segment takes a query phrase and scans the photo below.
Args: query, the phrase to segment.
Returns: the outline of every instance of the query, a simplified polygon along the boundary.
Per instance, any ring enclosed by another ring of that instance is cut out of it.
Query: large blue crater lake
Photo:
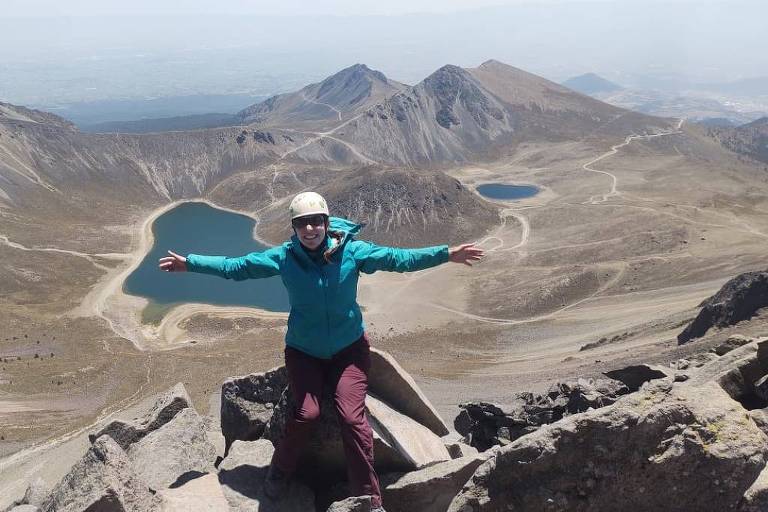
[[[479,185],[476,189],[482,196],[492,199],[503,200],[514,200],[535,196],[539,191],[538,187],[527,185],[513,185],[493,183]]]
[[[183,256],[190,253],[210,255],[241,256],[250,252],[263,251],[268,247],[253,239],[254,220],[249,217],[213,208],[204,203],[192,202],[182,204],[157,218],[153,224],[154,245],[142,262],[124,282],[123,289],[125,293],[147,298],[151,301],[143,313],[144,321],[157,322],[172,306],[188,302],[224,305],[248,306],[283,312],[289,310],[287,293],[279,276],[263,279],[235,281],[209,275],[192,273],[172,273],[160,271],[158,267],[158,258],[166,256],[169,249]]]

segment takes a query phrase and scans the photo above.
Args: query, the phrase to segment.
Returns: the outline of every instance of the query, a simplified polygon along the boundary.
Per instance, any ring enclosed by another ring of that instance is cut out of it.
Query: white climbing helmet
[[[291,219],[309,215],[322,214],[328,216],[329,212],[327,204],[324,198],[316,192],[304,192],[295,196],[291,202],[289,208]]]

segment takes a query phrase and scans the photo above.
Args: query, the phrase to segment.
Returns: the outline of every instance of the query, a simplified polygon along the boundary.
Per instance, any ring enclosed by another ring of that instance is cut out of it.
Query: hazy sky
[[[123,15],[237,14],[279,15],[283,16],[306,15],[330,15],[347,16],[370,15],[396,15],[412,13],[444,13],[493,6],[505,6],[527,4],[554,5],[567,3],[572,0],[389,0],[384,1],[342,0],[228,0],[224,2],[216,2],[208,0],[4,0],[0,17],[27,16],[100,16]],[[667,0],[667,3],[717,3],[726,4],[729,0]],[[594,0],[607,4],[638,3],[638,0]]]
[[[414,84],[444,64],[472,67],[492,58],[557,81],[585,72],[596,72],[621,84],[631,86],[666,83],[684,86],[686,81],[726,82],[748,77],[768,76],[768,0],[393,0],[374,2],[347,0],[225,0],[0,0],[0,100],[25,104],[198,94],[271,94],[297,89],[355,63],[364,63],[398,81]]]

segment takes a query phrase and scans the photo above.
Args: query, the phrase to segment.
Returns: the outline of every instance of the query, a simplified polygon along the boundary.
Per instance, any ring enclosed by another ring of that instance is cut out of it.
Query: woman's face
[[[324,215],[319,214],[300,217],[292,220],[292,224],[297,236],[303,245],[312,251],[321,245],[325,237],[327,228],[327,221]]]

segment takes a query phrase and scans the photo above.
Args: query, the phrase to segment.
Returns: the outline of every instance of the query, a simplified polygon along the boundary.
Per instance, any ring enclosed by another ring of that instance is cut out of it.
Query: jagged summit
[[[339,122],[359,109],[383,100],[405,88],[403,84],[390,80],[380,71],[370,69],[365,64],[354,64],[317,83],[309,85],[299,91],[275,96],[245,109],[238,114],[245,124],[255,123],[279,126],[283,125],[310,124],[321,126],[325,123]]]
[[[334,136],[356,147],[371,148],[365,153],[376,160],[389,163],[413,165],[437,161],[467,161],[478,155],[488,156],[499,148],[512,146],[514,142],[535,138],[558,140],[581,137],[586,133],[594,133],[611,120],[620,118],[628,132],[642,132],[668,126],[668,121],[632,113],[580,94],[543,78],[497,61],[489,60],[477,67],[467,69],[452,65],[444,65],[415,86],[407,88],[377,104],[369,107],[365,114]]]

